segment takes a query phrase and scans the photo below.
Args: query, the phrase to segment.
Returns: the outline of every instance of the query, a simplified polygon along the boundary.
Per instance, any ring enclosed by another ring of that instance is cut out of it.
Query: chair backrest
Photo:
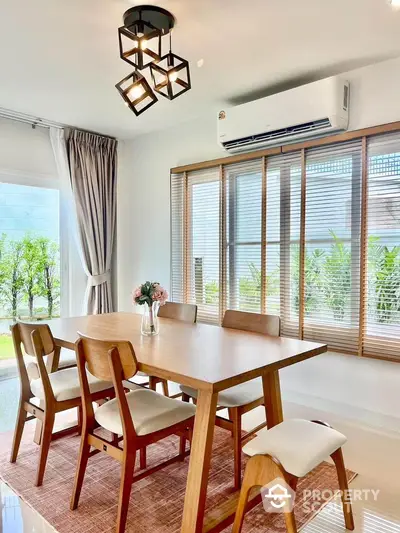
[[[231,310],[226,310],[221,327],[236,329],[273,336],[280,336],[280,317],[275,315],[269,315]]]
[[[117,349],[122,370],[122,379],[128,379],[134,376],[137,371],[137,361],[132,344],[128,341],[101,340],[89,337],[78,332],[79,338],[76,344],[76,350],[77,356],[81,354],[84,358],[85,365],[87,369],[91,374],[99,379],[111,382],[113,374],[109,355],[112,349]]]
[[[165,305],[160,307],[159,311],[158,316],[164,318],[168,318],[190,323],[195,323],[197,319],[197,305],[193,304],[186,304],[171,302],[166,302]]]
[[[113,383],[115,393],[118,403],[125,436],[132,437],[136,434],[124,390],[123,381],[132,377],[136,374],[138,365],[134,350],[132,344],[128,341],[123,341],[101,340],[89,337],[78,332],[79,338],[75,345],[78,369],[80,380],[84,420],[84,424],[88,424],[93,428],[94,418],[94,414],[91,396],[86,370],[99,379]]]
[[[21,341],[24,347],[24,350],[26,354],[31,356],[35,356],[35,349],[33,344],[32,335],[31,335],[33,331],[38,331],[41,339],[42,349],[43,350],[41,354],[43,356],[47,356],[54,352],[55,348],[55,344],[53,336],[49,327],[47,324],[39,323],[31,323],[17,322],[17,324]]]
[[[26,354],[35,358],[38,366],[40,379],[42,380],[45,396],[52,395],[52,391],[45,363],[42,357],[52,354],[57,349],[50,329],[47,324],[34,324],[18,322],[12,326],[11,330],[21,383],[23,396],[33,397],[30,388],[30,382],[26,365],[21,348],[22,345]]]

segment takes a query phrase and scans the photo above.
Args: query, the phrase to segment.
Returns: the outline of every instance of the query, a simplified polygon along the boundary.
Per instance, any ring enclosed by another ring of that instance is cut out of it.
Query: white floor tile
[[[42,517],[22,500],[4,483],[0,483],[0,499],[2,511],[1,515],[2,519],[0,530],[3,533],[54,533],[55,529],[48,524]]]

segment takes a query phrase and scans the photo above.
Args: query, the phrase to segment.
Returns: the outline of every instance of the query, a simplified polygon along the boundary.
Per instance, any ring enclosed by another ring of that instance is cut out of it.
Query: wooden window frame
[[[367,315],[366,310],[367,267],[368,257],[367,249],[368,233],[367,223],[368,215],[368,152],[367,148],[368,138],[382,134],[400,132],[400,121],[343,133],[295,144],[278,146],[249,153],[240,154],[171,168],[171,174],[182,174],[184,181],[183,229],[184,233],[184,274],[183,285],[184,303],[188,298],[188,231],[190,215],[188,211],[188,173],[195,171],[214,168],[220,173],[220,222],[219,226],[220,240],[220,267],[219,282],[220,286],[219,305],[219,320],[221,324],[223,315],[226,309],[227,293],[230,289],[226,285],[226,257],[229,240],[226,235],[226,202],[226,184],[225,167],[232,164],[261,159],[262,176],[261,237],[261,270],[262,283],[261,290],[261,313],[269,312],[266,306],[267,241],[266,236],[267,204],[267,166],[269,157],[282,154],[299,153],[301,162],[300,230],[300,241],[299,334],[299,338],[303,338],[304,322],[305,250],[306,198],[306,159],[307,149],[317,147],[335,145],[353,140],[361,140],[361,196],[360,207],[361,211],[359,255],[360,259],[359,302],[359,322],[358,355],[375,358],[374,355],[364,354]],[[284,224],[282,224],[282,208],[281,210],[280,247],[284,245],[282,239],[287,233],[289,224],[286,210]],[[281,208],[284,198],[290,202],[287,179],[281,181]],[[283,285],[289,281],[281,279],[281,315],[284,311],[287,295]],[[385,356],[375,356],[380,359],[399,361],[399,359]],[[354,208],[352,204],[352,226],[353,224]],[[340,353],[347,353],[344,349]]]

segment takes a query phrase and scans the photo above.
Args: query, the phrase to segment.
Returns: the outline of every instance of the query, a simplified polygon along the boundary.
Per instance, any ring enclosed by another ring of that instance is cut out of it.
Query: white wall
[[[16,176],[16,178],[26,175],[44,179],[57,180],[57,173],[53,154],[49,138],[48,130],[40,127],[33,129],[30,125],[6,119],[0,118],[0,174],[4,175],[7,174]]]
[[[120,310],[131,310],[130,294],[134,286],[148,279],[158,280],[168,288],[170,284],[170,186],[169,169],[179,164],[215,158],[225,154],[216,142],[215,117],[210,116],[163,131],[140,137],[131,142],[119,142],[118,209],[118,301]]]

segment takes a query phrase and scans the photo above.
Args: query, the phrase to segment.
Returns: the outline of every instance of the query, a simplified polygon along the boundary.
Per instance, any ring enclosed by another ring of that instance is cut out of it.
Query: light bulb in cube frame
[[[144,91],[143,87],[141,85],[137,85],[131,89],[128,94],[129,98],[133,101],[139,98],[143,95]]]
[[[168,77],[169,77],[169,81],[171,82],[175,82],[176,81],[178,77],[178,73],[176,72],[171,72]]]
[[[145,39],[140,41],[140,46],[141,50],[146,50],[147,48],[147,40]]]

